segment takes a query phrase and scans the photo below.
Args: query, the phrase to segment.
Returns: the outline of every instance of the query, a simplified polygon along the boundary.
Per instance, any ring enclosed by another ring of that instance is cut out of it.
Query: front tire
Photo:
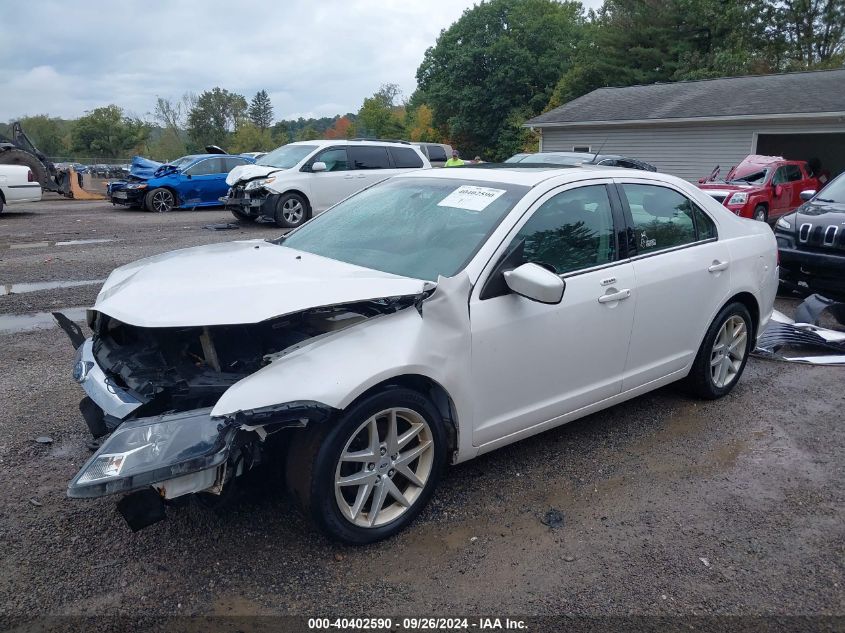
[[[315,525],[332,538],[350,544],[361,545],[391,537],[413,521],[430,499],[442,473],[447,457],[447,438],[439,412],[426,397],[410,389],[394,387],[366,398],[336,418],[296,435],[289,448],[286,477],[289,490]]]
[[[176,205],[175,195],[168,189],[164,188],[155,188],[146,195],[145,202],[146,207],[149,211],[161,213],[172,211]]]
[[[688,387],[693,394],[704,399],[716,399],[727,395],[737,384],[744,370],[753,342],[753,327],[751,317],[747,308],[739,302],[733,302],[724,307],[711,324],[705,336],[686,381]]]
[[[295,193],[287,193],[279,196],[276,204],[275,215],[275,223],[282,228],[295,228],[299,226],[308,219],[308,203],[303,197]]]
[[[229,209],[233,215],[237,220],[246,222],[255,220],[255,217],[249,215],[239,210],[235,209]]]
[[[768,212],[766,206],[762,204],[758,204],[754,209],[752,218],[757,221],[766,222],[768,221]]]

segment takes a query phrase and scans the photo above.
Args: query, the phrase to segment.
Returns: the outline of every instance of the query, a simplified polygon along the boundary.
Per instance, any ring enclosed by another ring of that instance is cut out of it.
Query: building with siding
[[[614,88],[601,88],[527,121],[525,125],[541,133],[540,151],[584,151],[626,155],[655,165],[659,170],[694,182],[709,175],[716,165],[720,166],[722,175],[749,154],[765,154],[800,160],[818,159],[834,175],[845,171],[845,69],[739,77]]]

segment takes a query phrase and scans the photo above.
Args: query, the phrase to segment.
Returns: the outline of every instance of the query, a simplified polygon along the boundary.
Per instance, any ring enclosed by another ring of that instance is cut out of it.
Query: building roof
[[[736,77],[598,89],[527,121],[527,126],[564,125],[585,125],[598,122],[611,122],[615,123],[636,122],[644,123],[671,120],[742,118],[827,113],[845,114],[845,69]]]

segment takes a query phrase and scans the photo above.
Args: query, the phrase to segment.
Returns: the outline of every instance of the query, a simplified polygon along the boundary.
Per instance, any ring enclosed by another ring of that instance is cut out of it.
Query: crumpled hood
[[[248,164],[235,167],[230,171],[226,178],[226,184],[231,187],[240,181],[248,181],[257,178],[265,177],[272,173],[286,171],[277,167],[252,164]]]
[[[419,294],[430,286],[430,282],[398,276],[349,264],[258,240],[221,243],[174,251],[134,262],[113,270],[100,292],[93,309],[132,325],[143,327],[179,327],[254,323],[311,308],[384,298]]]
[[[713,183],[707,183],[698,185],[699,188],[711,195],[725,195],[739,191],[743,191],[747,192],[760,187],[754,185],[733,183],[729,184],[725,182],[715,182]]]

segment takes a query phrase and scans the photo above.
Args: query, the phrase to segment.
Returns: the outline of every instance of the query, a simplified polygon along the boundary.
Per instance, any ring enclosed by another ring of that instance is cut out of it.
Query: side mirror
[[[505,283],[511,291],[530,300],[548,304],[557,304],[561,302],[565,288],[565,282],[559,275],[535,263],[526,263],[513,270],[504,272]]]
[[[805,190],[800,192],[800,197],[802,201],[809,201],[817,194],[817,190]]]
[[[192,179],[192,175],[190,174],[186,174],[186,178],[188,179]]]
[[[776,196],[780,197],[783,193],[783,186],[779,184],[778,184],[774,186],[774,191]]]
[[[312,172],[322,172],[327,171],[327,166],[325,162],[321,161],[317,161],[312,164],[311,169]]]

